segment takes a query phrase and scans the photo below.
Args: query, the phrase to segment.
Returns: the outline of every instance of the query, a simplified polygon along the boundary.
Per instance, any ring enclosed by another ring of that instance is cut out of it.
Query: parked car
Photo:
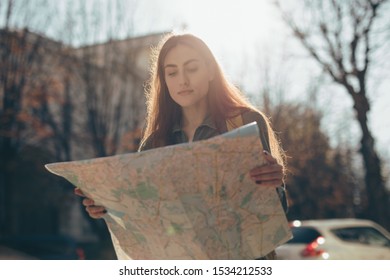
[[[390,260],[390,233],[379,225],[370,220],[354,219],[329,219],[327,220],[315,220],[293,221],[290,225],[293,234],[293,238],[287,243],[282,245],[275,250],[279,259],[349,259],[383,259]]]
[[[48,260],[62,260],[81,259],[85,259],[84,250],[77,244],[75,240],[69,237],[60,235],[27,235],[25,236],[14,236],[4,237],[0,239],[0,246],[2,246],[26,254],[26,258]]]

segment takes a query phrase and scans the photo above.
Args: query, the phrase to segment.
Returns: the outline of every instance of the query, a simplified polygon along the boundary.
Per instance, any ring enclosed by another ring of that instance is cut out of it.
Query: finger
[[[89,214],[90,217],[94,219],[98,219],[103,218],[103,215],[104,217],[105,213],[99,213],[97,214]]]
[[[250,172],[250,176],[255,176],[263,174],[274,173],[282,173],[282,166],[278,164],[272,164],[270,165],[266,165],[253,168]]]
[[[256,184],[263,187],[272,187],[276,188],[282,185],[282,180],[273,180],[269,181],[256,181]]]
[[[76,188],[75,187],[74,192],[75,194],[82,197],[85,197],[84,193],[80,190],[82,189]]]
[[[268,163],[273,164],[277,163],[277,161],[268,151],[264,150],[263,152]]]
[[[103,218],[103,217],[106,213],[106,211],[98,211],[100,212],[88,213],[91,218],[98,219]]]
[[[86,199],[83,199],[82,204],[85,206],[96,206],[93,204],[95,204],[94,200],[88,198],[84,198]]]
[[[98,212],[100,213],[93,214],[89,214],[90,217],[96,219],[98,219],[103,218],[106,213],[104,212]]]
[[[87,209],[86,210],[90,216],[91,217],[96,219],[101,218],[107,213],[106,209],[104,207],[100,206],[89,206],[85,208]]]
[[[87,208],[86,206],[86,211],[91,214],[105,213],[107,212],[105,208],[102,206],[88,206]]]
[[[263,174],[254,176],[251,176],[252,179],[256,181],[269,181],[278,180],[282,180],[283,177],[282,174],[278,173],[271,173],[267,174]]]

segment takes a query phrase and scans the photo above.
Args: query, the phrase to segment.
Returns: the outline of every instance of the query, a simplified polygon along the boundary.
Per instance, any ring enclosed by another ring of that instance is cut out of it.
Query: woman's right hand
[[[85,196],[83,192],[78,188],[75,188],[74,191],[75,194],[81,197],[84,197],[82,203],[86,208],[86,210],[91,218],[98,219],[103,217],[107,212],[107,210],[102,206],[97,206],[93,200]]]

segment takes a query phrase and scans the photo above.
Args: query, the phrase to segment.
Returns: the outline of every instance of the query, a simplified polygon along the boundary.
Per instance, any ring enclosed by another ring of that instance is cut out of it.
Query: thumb
[[[268,163],[273,164],[277,163],[277,161],[268,151],[264,150],[263,151],[264,156],[265,154],[265,159],[266,159]]]

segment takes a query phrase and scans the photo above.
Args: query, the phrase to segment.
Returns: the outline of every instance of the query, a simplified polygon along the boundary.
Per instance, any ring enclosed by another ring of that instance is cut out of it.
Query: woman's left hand
[[[252,180],[253,180],[259,185],[267,187],[277,187],[283,185],[283,167],[279,164],[278,164],[276,160],[271,154],[264,150],[265,159],[267,160],[267,164],[253,168],[249,173]]]

